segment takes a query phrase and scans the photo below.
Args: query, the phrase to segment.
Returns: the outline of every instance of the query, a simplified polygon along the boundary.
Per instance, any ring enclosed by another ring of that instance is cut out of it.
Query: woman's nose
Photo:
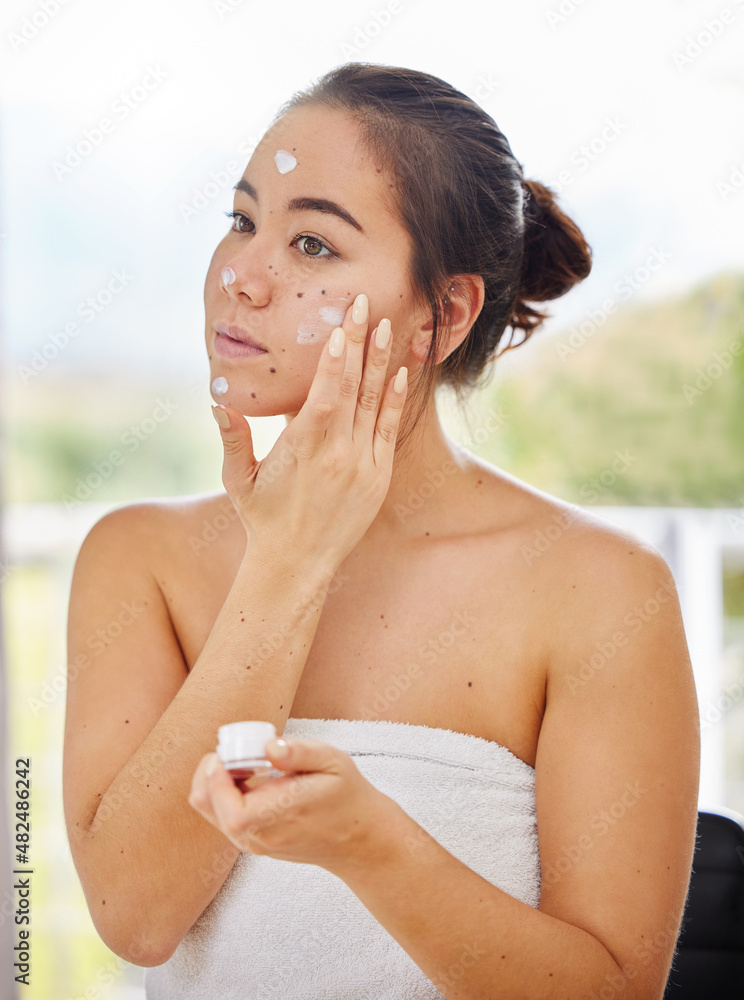
[[[238,298],[242,295],[246,295],[255,305],[262,305],[267,303],[271,296],[272,271],[267,266],[264,259],[255,254],[249,252],[234,256],[222,266],[218,276],[220,291],[233,298]]]

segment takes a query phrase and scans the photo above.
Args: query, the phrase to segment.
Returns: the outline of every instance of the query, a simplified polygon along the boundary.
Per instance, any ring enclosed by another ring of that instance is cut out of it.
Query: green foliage
[[[723,274],[683,297],[651,306],[626,308],[612,315],[592,335],[582,338],[569,330],[543,339],[539,331],[526,345],[504,355],[496,362],[494,382],[480,393],[476,403],[482,413],[500,409],[508,415],[505,425],[472,450],[527,482],[575,503],[718,507],[741,506],[744,501],[744,276]]]

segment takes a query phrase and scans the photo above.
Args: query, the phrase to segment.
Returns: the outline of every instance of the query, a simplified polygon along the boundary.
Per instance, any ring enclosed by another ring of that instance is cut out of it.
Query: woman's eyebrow
[[[336,216],[364,235],[364,230],[360,223],[346,210],[335,202],[329,199],[306,196],[299,196],[290,200],[285,207],[285,211],[289,212],[310,211],[316,211]],[[234,186],[234,190],[241,191],[247,194],[259,203],[258,193],[253,185],[246,179],[242,179]]]

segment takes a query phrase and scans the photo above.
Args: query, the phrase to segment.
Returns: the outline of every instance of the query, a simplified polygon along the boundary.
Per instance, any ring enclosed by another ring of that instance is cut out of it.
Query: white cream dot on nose
[[[221,273],[222,282],[226,287],[230,285],[235,281],[236,277],[235,273],[230,266],[226,266]]]

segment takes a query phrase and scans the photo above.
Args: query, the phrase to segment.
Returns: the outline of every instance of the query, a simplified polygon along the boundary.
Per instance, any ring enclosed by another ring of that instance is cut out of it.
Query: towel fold
[[[444,997],[392,936],[375,919],[343,881],[320,867],[242,853],[219,891],[166,963],[145,970],[146,1000],[439,1000]],[[495,886],[535,908],[540,900],[540,873],[535,806],[534,769],[498,743],[455,731],[381,720],[289,719],[283,734],[289,737],[320,740],[337,746],[352,757],[360,772],[379,790],[390,797],[455,857]]]

